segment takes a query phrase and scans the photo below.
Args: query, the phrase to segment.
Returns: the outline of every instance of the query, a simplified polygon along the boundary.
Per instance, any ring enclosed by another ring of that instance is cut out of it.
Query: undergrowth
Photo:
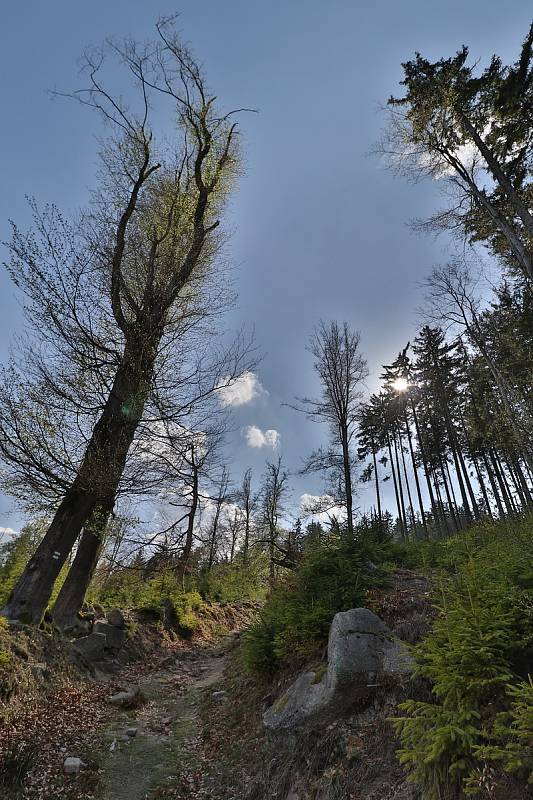
[[[299,568],[277,583],[269,595],[257,622],[246,631],[243,637],[242,655],[246,668],[252,672],[265,677],[270,676],[287,663],[305,659],[325,645],[333,616],[339,611],[364,605],[367,589],[383,582],[384,573],[371,562],[382,562],[388,554],[387,546],[331,536],[326,543],[312,544],[305,552]]]
[[[533,546],[532,519],[479,524],[467,532],[431,546],[431,560],[437,567],[434,583],[434,598],[437,614],[425,639],[413,649],[419,675],[431,682],[433,700],[428,703],[412,698],[400,705],[401,714],[393,721],[401,740],[400,760],[408,769],[413,780],[421,786],[428,800],[439,800],[496,791],[499,775],[507,771],[524,784],[533,780],[533,689],[528,671],[533,653]]]

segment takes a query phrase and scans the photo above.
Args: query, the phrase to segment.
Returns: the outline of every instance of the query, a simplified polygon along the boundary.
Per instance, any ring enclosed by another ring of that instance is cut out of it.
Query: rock
[[[213,692],[211,696],[214,701],[221,703],[226,701],[227,699],[227,692],[225,691],[219,690],[221,691],[217,691]]]
[[[119,609],[113,609],[107,613],[107,622],[112,626],[119,628],[125,628],[125,618],[122,611]]]
[[[106,635],[103,633],[94,632],[86,636],[82,637],[76,640],[73,644],[74,649],[82,655],[86,659],[91,662],[100,660],[104,653],[107,643]]]
[[[75,774],[79,773],[81,769],[84,765],[81,759],[76,757],[67,757],[64,762],[64,772],[67,774]]]
[[[32,674],[36,679],[45,681],[50,677],[51,673],[46,663],[31,663],[30,666],[30,670]]]
[[[322,718],[326,721],[347,711],[356,703],[366,701],[372,697],[378,685],[385,685],[395,682],[411,672],[413,663],[402,642],[395,638],[382,620],[368,609],[361,608],[335,614],[329,633],[327,668],[323,665],[315,670],[303,673],[264,715],[263,720],[266,727],[271,730],[286,730],[301,727],[311,720]]]
[[[167,726],[171,725],[173,721],[173,718],[171,717],[167,717],[161,720],[162,724],[162,725]]]
[[[92,610],[96,619],[105,619],[105,611],[103,607],[99,604],[96,603],[92,605]]]
[[[125,730],[126,737],[133,738],[137,735],[138,730],[136,727],[130,727]]]
[[[124,691],[118,692],[109,698],[109,703],[116,706],[124,708],[133,708],[138,706],[144,701],[144,697],[139,687],[137,686]]]
[[[114,626],[108,622],[102,621],[97,621],[94,626],[94,633],[105,634],[107,645],[111,650],[118,650],[123,646],[125,639],[125,631],[119,627]]]
[[[27,649],[21,645],[14,641],[11,646],[13,653],[19,658],[28,661],[29,659],[29,654]]]

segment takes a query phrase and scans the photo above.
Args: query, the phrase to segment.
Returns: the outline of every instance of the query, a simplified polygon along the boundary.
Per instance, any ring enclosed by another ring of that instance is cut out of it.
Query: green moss
[[[314,676],[312,683],[313,685],[321,683],[323,679],[327,672],[328,667],[327,663],[323,663],[312,669]]]
[[[284,709],[289,701],[289,697],[288,693],[283,694],[274,705],[274,709],[275,713],[280,714]]]

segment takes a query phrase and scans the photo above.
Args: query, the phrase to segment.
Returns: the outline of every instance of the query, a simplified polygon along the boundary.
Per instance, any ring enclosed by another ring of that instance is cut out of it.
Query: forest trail
[[[181,790],[187,797],[202,791],[203,785],[201,743],[202,727],[197,707],[203,691],[215,686],[222,676],[225,664],[224,643],[214,646],[193,646],[189,648],[178,648],[154,664],[138,663],[117,676],[117,683],[125,686],[138,685],[146,700],[139,708],[128,710],[118,709],[102,733],[101,744],[97,757],[100,775],[98,800],[145,800],[157,789],[157,797],[166,796],[165,789],[174,797]]]

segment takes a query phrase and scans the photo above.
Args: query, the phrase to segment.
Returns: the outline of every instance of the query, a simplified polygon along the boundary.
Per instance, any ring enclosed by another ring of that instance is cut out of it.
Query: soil
[[[119,675],[119,683],[126,688],[132,685],[139,686],[145,701],[135,710],[117,710],[101,733],[100,745],[95,754],[100,778],[95,796],[99,800],[144,800],[149,796],[188,797],[201,790],[202,778],[200,745],[202,737],[202,725],[197,705],[208,691],[213,692],[223,673],[225,661],[224,646],[193,646],[186,648],[179,644],[173,652],[171,646],[159,664],[151,665],[138,664]]]

